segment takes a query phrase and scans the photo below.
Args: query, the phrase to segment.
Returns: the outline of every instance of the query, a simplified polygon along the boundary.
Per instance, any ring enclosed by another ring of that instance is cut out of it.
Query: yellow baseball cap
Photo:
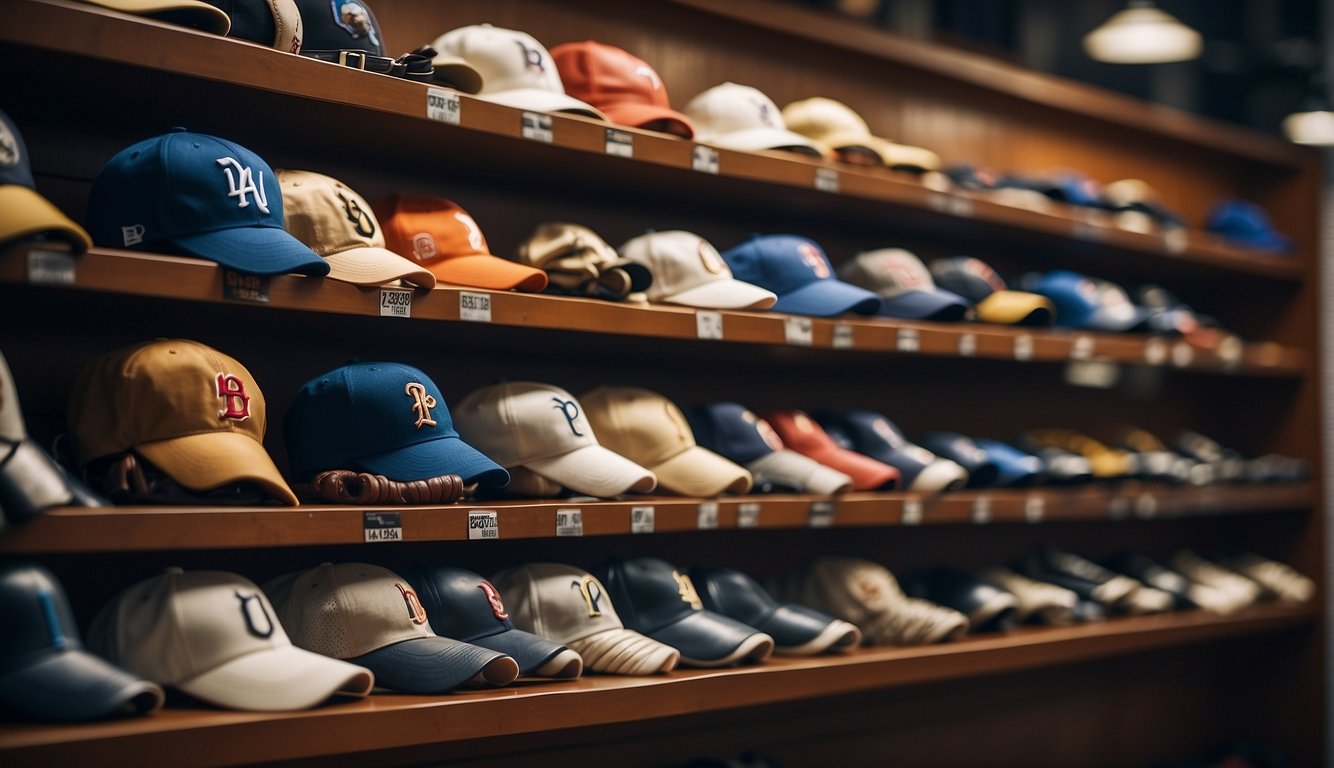
[[[26,146],[16,126],[8,116],[0,111],[0,244],[40,235],[57,238],[67,242],[79,253],[91,246],[91,240],[87,232],[36,191]]]

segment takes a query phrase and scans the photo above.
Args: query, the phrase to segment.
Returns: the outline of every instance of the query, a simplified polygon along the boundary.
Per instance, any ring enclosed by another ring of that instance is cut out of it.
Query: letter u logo
[[[275,625],[258,594],[243,595],[238,591],[233,594],[240,602],[240,608],[248,632],[255,637],[268,638],[274,634]]]

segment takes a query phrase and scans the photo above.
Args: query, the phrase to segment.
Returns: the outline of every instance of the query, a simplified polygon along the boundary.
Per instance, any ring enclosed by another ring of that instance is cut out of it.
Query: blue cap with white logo
[[[166,246],[245,272],[264,275],[296,272],[321,277],[329,272],[327,261],[285,231],[282,194],[276,174],[262,158],[237,144],[212,136],[175,129],[168,133],[134,144],[115,155],[100,172],[91,190],[88,208],[89,229],[96,244],[110,247],[151,249]]]
[[[1149,318],[1149,311],[1132,303],[1125,291],[1109,281],[1092,278],[1066,270],[1053,270],[1043,274],[1029,274],[1023,278],[1024,289],[1049,298],[1056,309],[1056,324],[1063,327],[1110,332],[1122,332],[1143,330]]]
[[[777,234],[773,235],[755,235],[745,242],[721,254],[736,279],[760,286],[778,295],[778,301],[771,307],[772,311],[821,317],[830,317],[852,312],[867,315],[875,314],[881,307],[881,299],[875,293],[836,279],[829,261],[823,251],[811,240],[792,235]]]
[[[510,481],[507,470],[459,438],[443,396],[434,382],[419,369],[402,363],[352,363],[310,380],[302,386],[283,426],[292,474],[303,481],[320,472],[333,469],[349,469],[376,473],[398,481],[416,480],[456,473],[467,483],[477,482],[486,487],[502,487]]]

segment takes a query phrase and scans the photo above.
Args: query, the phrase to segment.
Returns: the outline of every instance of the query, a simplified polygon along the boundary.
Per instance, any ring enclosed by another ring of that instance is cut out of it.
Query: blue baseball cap
[[[476,482],[486,487],[502,487],[509,482],[509,473],[496,462],[461,440],[441,392],[427,375],[415,367],[395,362],[352,363],[310,380],[301,387],[283,426],[292,475],[304,480],[324,470],[347,469],[371,472],[402,481],[423,479],[448,474],[458,474],[466,484]]]
[[[1023,282],[1025,289],[1049,298],[1056,308],[1056,325],[1064,327],[1107,332],[1123,332],[1143,329],[1151,314],[1147,309],[1133,304],[1124,290],[1109,281],[1092,278],[1066,270],[1053,270],[1043,274],[1030,274],[1025,276]]]
[[[975,444],[985,452],[987,456],[997,467],[998,471],[995,483],[996,487],[1025,487],[1035,484],[1043,473],[1044,465],[1040,458],[996,439],[975,439]]]
[[[152,248],[167,244],[188,254],[208,259],[239,271],[261,275],[295,273],[317,276],[328,275],[329,264],[285,230],[282,192],[276,174],[263,158],[228,140],[179,129],[135,144],[116,154],[99,173],[90,193],[88,208],[89,229],[96,244],[118,248]]]
[[[771,307],[772,311],[821,317],[830,317],[852,312],[871,316],[880,310],[882,300],[875,293],[836,279],[830,262],[820,247],[811,240],[793,235],[776,234],[772,235],[755,235],[743,243],[724,252],[722,256],[736,279],[760,286],[778,295],[778,301]]]
[[[691,408],[686,413],[688,423],[698,443],[736,462],[744,465],[784,448],[780,439],[767,422],[741,404],[734,402],[717,402]]]
[[[1235,244],[1247,247],[1285,252],[1290,252],[1295,248],[1291,238],[1275,231],[1267,213],[1256,204],[1240,199],[1230,199],[1218,203],[1209,214],[1207,221],[1207,230],[1220,236]]]
[[[995,485],[1000,469],[996,462],[970,438],[961,434],[949,432],[935,432],[924,435],[920,441],[922,446],[936,455],[945,457],[963,467],[968,473],[966,487],[971,488],[986,487]]]

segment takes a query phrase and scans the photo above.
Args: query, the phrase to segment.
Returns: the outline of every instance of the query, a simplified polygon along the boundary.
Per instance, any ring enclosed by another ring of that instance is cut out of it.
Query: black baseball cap
[[[774,640],[776,653],[784,655],[812,655],[830,651],[849,651],[861,643],[861,631],[855,625],[804,606],[793,603],[780,604],[752,577],[735,569],[697,566],[690,569],[691,580],[698,586],[699,594],[705,608],[736,620],[770,635]]]
[[[377,56],[386,56],[379,25],[366,0],[296,0],[304,27],[304,36],[301,47],[303,51],[346,50],[361,50]]]

